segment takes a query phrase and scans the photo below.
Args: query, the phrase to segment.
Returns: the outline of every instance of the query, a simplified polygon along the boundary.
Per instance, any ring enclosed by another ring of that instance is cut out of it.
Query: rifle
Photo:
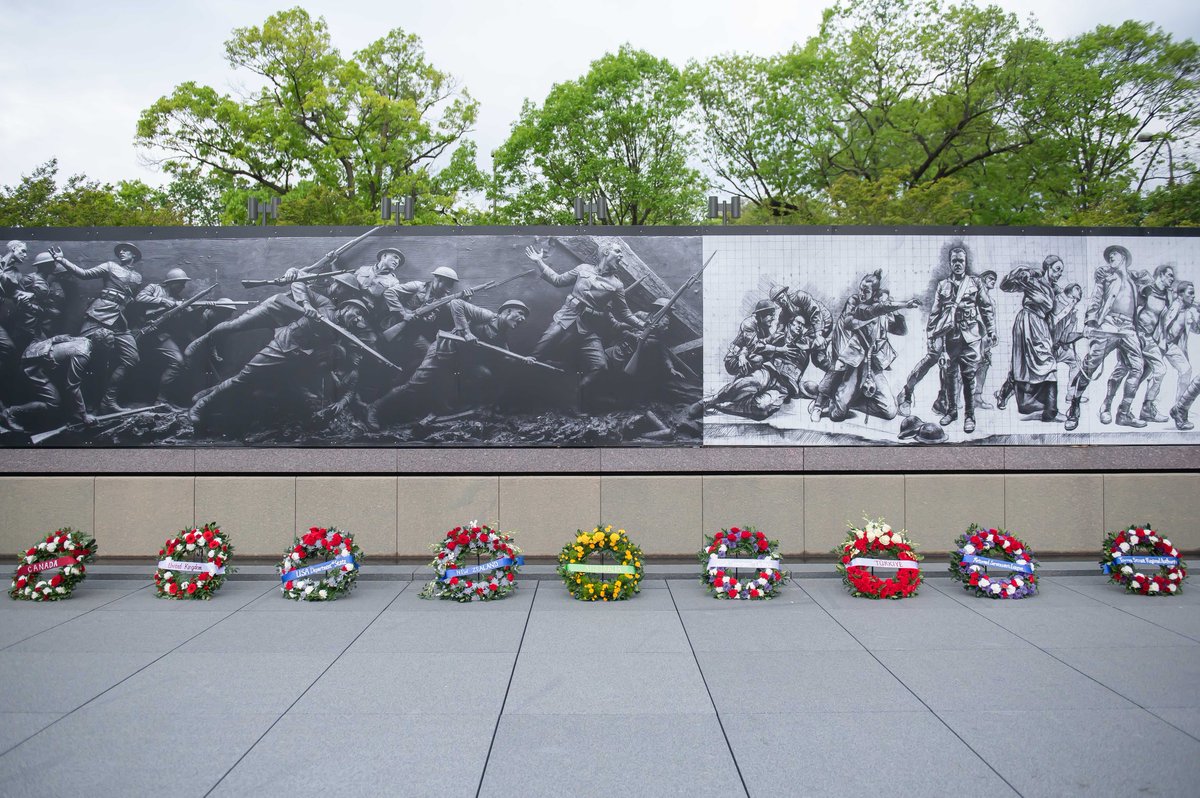
[[[388,359],[383,355],[368,345],[352,333],[322,316],[316,316],[316,320],[340,336],[385,365],[399,373],[403,373],[403,369]]]
[[[183,311],[217,288],[219,283],[214,284],[183,301],[179,304],[166,310],[155,319],[132,333],[135,339],[156,331],[171,317]]]
[[[383,333],[384,338],[389,341],[394,340],[402,331],[407,323],[413,319],[419,318],[444,306],[456,299],[462,299],[469,290],[474,294],[504,285],[517,279],[537,272],[537,269],[530,269],[500,281],[490,280],[480,285],[449,294],[427,303],[412,311],[408,311],[409,317],[386,329]]]
[[[634,352],[625,367],[625,373],[632,376],[636,373],[640,356],[646,341],[655,326],[662,322],[670,314],[671,309],[686,290],[696,283],[719,250],[714,250],[703,264],[700,270],[690,276],[671,297],[667,303],[648,321],[638,337],[638,341]]]
[[[473,344],[495,352],[510,359],[557,373],[566,373],[563,369],[520,355],[509,350],[476,339]],[[438,331],[438,337],[461,343],[467,343],[466,339],[456,334],[444,331]]]
[[[232,305],[237,307],[246,306],[250,306],[260,304],[259,302],[251,301],[236,301],[227,299],[220,301],[207,301],[196,303],[196,307],[206,308],[221,307],[225,307]]]
[[[247,288],[271,285],[278,286],[288,285],[294,282],[306,282],[347,273],[354,271],[353,269],[342,269],[313,274],[301,274],[291,281],[285,277],[279,277],[266,280],[241,280],[242,285]],[[351,248],[382,228],[378,226],[328,252],[310,266],[300,271],[304,272],[335,264],[338,258]]]
[[[169,406],[165,404],[158,404],[148,407],[128,410],[100,416],[95,418],[96,423],[124,417],[158,411]],[[74,429],[84,429],[88,426],[81,422],[77,422],[31,436],[31,442],[37,444],[62,433]]]

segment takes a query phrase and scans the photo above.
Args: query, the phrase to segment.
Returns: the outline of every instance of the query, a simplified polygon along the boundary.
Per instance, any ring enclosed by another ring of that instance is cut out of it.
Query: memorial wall
[[[945,517],[976,502],[1001,515],[1026,512],[1072,525],[1049,550],[1084,550],[1083,517],[1105,516],[1106,490],[1142,501],[1151,478],[1186,505],[1198,488],[1192,403],[1200,391],[1187,340],[1200,332],[1193,273],[1200,269],[1200,237],[1180,230],[775,228],[384,228],[51,229],[5,230],[3,370],[0,500],[18,513],[71,483],[99,525],[108,494],[123,504],[145,494],[191,523],[221,494],[265,503],[295,517],[322,504],[364,513],[363,502],[387,497],[380,553],[411,556],[402,529],[417,516],[510,516],[549,529],[587,526],[614,512],[652,517],[664,530],[648,553],[686,553],[722,502],[790,524],[799,532],[786,551],[816,554],[829,548],[815,527],[884,511],[921,517],[925,489]],[[437,497],[447,508],[414,507]]]

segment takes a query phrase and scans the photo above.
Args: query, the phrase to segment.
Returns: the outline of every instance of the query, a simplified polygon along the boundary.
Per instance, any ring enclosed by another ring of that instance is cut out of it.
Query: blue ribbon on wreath
[[[974,555],[962,555],[962,562],[981,565],[985,567],[993,567],[1022,573],[1031,575],[1035,572],[1031,563],[1022,564]]]
[[[441,581],[449,581],[450,578],[457,576],[465,576],[506,567],[515,564],[519,566],[524,564],[524,558],[521,556],[514,558],[505,557],[477,565],[461,568],[447,569]]]
[[[1169,566],[1177,566],[1179,562],[1178,558],[1167,556],[1125,555],[1120,555],[1113,558],[1113,563],[1120,565],[1146,565]],[[1112,572],[1111,566],[1105,563],[1102,567],[1102,572],[1108,574]]]
[[[335,559],[301,567],[281,575],[281,582],[284,583],[336,569],[348,564],[353,565],[355,561],[352,555],[345,555]]]

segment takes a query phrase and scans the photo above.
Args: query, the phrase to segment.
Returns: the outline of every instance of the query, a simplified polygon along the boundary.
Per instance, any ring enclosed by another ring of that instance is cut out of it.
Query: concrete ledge
[[[429,449],[347,448],[47,449],[0,449],[0,474],[56,473],[191,474],[253,473],[258,474],[496,474],[745,473],[837,473],[1057,471],[1145,471],[1200,470],[1200,446],[1043,446],[1017,447],[985,446],[705,447],[684,448],[453,448]]]

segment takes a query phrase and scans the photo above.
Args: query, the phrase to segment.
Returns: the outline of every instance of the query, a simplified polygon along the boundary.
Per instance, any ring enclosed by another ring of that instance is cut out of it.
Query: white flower
[[[59,594],[65,594],[66,592],[65,588],[61,586],[55,588],[55,592]]]
[[[195,543],[187,543],[186,546],[186,550],[189,551],[193,551],[197,548]]]
[[[1121,568],[1121,573],[1127,575],[1133,574],[1133,568],[1127,565]]]
[[[31,594],[32,590],[32,588],[27,586],[24,590],[24,594],[28,596],[29,595]]]
[[[216,535],[213,539],[213,544],[216,546],[220,546],[223,542],[221,538],[217,536]]]
[[[1169,592],[1173,593],[1177,591],[1177,586],[1174,584],[1170,584],[1167,588]]]
[[[1139,542],[1139,536],[1135,534],[1128,535],[1128,543],[1133,546]]]
[[[1020,577],[1014,577],[1013,582],[1016,586],[1023,586],[1024,582],[1023,581]]]
[[[866,534],[863,530],[859,529],[855,530],[855,534],[856,538],[860,539],[865,538]]]
[[[885,533],[892,533],[892,527],[886,523],[882,525],[882,528]]]
[[[312,593],[314,589],[313,586],[310,585],[305,587],[303,591],[305,595],[308,595]]]
[[[168,580],[173,578],[173,572],[172,572],[168,570],[163,573],[163,579]]]
[[[967,544],[963,549],[963,553],[969,555],[974,554],[976,550],[972,544]]]
[[[1011,596],[1016,592],[1016,587],[1010,584],[1009,586],[1005,588],[1006,593]]]
[[[328,594],[327,590],[323,589],[321,589],[318,593],[318,594],[321,599],[324,599],[328,598]]]
[[[181,583],[180,587],[182,590],[186,590],[189,586],[189,582],[185,581]]]
[[[1152,593],[1160,591],[1160,587],[1158,583],[1151,583],[1148,589],[1148,592]]]
[[[1173,580],[1180,580],[1180,575],[1178,571],[1171,571],[1168,576],[1168,579]]]
[[[210,549],[207,553],[207,557],[210,559],[214,558],[216,555],[216,550],[214,549]]]
[[[1172,545],[1169,539],[1163,538],[1162,538],[1160,542],[1165,547],[1170,548]]]
[[[878,532],[873,526],[869,526],[867,530],[866,535],[868,542],[872,542],[876,540],[879,536]]]
[[[299,553],[293,552],[290,556],[291,559],[295,561],[299,561],[301,559],[301,555]]]
[[[1126,542],[1122,542],[1118,547],[1120,551],[1124,552],[1128,552],[1130,549],[1130,544]]]
[[[350,562],[352,563],[348,563],[344,566],[349,570],[353,570],[356,567],[354,563]]]
[[[993,583],[989,588],[991,592],[995,594],[999,594],[1002,588],[999,583]]]
[[[36,557],[31,555],[25,557],[25,561],[27,564],[31,564],[35,561]]]
[[[979,587],[983,588],[987,588],[990,584],[990,580],[986,577],[981,577],[978,583]]]
[[[51,542],[44,547],[47,552],[52,552],[56,550],[57,546],[57,543]]]
[[[880,544],[884,546],[890,546],[892,542],[891,535],[885,534],[878,538]]]

